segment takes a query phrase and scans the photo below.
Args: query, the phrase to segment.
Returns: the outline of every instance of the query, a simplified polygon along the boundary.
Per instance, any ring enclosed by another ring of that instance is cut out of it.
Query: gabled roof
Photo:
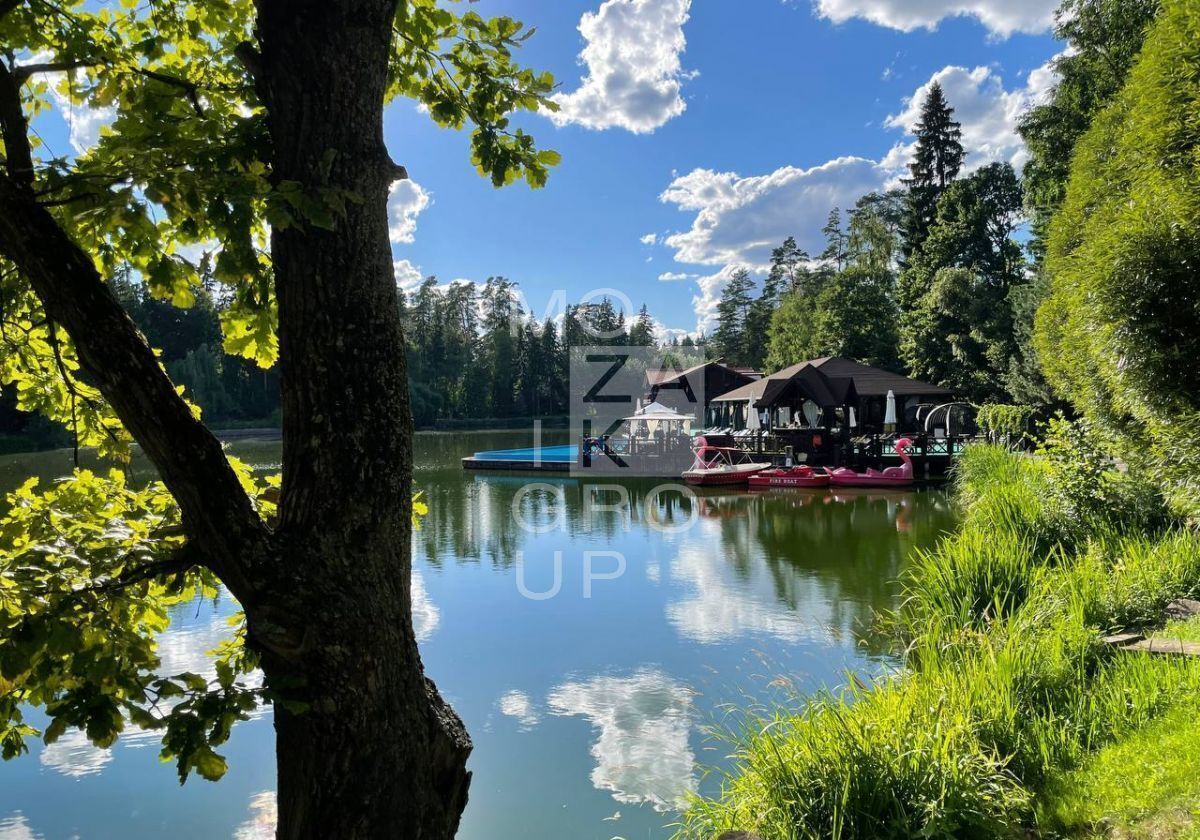
[[[831,380],[851,378],[858,397],[885,396],[890,389],[896,396],[917,395],[934,397],[941,396],[952,396],[952,392],[942,387],[840,357],[823,357],[798,363],[751,383],[717,397],[714,401],[723,402],[745,401],[749,399],[761,400],[769,382],[792,379],[807,368],[815,368]]]
[[[671,368],[648,369],[646,372],[647,381],[650,386],[659,385],[682,378],[691,374],[702,370],[710,364],[719,364],[719,362],[705,362],[681,371]]]
[[[748,378],[753,378],[762,375],[748,368],[735,367],[725,363],[723,359],[705,361],[682,371],[665,367],[654,369],[650,369],[646,371],[647,384],[651,387],[678,380],[711,367],[721,368],[733,374]]]

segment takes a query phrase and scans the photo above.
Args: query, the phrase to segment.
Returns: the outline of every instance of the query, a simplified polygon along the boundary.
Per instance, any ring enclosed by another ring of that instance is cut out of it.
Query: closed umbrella
[[[807,423],[808,427],[813,428],[817,426],[821,414],[820,407],[814,402],[810,400],[806,400],[802,407],[804,416]]]
[[[897,421],[896,404],[895,396],[893,391],[889,389],[886,399],[886,407],[884,420],[885,430],[889,432],[895,431]]]
[[[747,406],[747,421],[746,428],[755,431],[761,429],[760,417],[754,406],[755,398],[749,398]]]

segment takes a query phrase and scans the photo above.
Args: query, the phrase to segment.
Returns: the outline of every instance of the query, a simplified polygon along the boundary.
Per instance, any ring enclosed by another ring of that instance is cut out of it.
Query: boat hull
[[[687,483],[699,486],[738,485],[746,485],[751,477],[757,473],[769,468],[771,464],[753,463],[721,468],[704,468],[687,470],[683,474],[683,478]]]
[[[830,478],[830,486],[843,487],[907,487],[912,485],[914,480],[911,476],[897,476],[871,475],[860,473],[835,471]]]
[[[815,488],[826,487],[830,485],[831,479],[828,473],[809,470],[803,472],[797,471],[768,471],[756,474],[750,477],[749,484],[752,489],[789,488]]]

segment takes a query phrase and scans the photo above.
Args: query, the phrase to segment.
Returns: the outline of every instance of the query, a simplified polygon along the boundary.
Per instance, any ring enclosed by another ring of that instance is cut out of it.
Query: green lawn
[[[1038,814],[1044,837],[1109,838],[1116,840],[1200,840],[1200,696],[1193,702],[1184,703],[1162,718],[1121,741],[1099,750],[1076,770],[1055,778]],[[1200,635],[1200,623],[1192,619],[1188,629]]]

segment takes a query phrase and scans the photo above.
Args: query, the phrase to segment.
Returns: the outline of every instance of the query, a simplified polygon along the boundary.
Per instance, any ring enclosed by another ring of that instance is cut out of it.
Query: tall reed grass
[[[905,669],[895,677],[800,702],[799,708],[745,719],[736,744],[736,765],[716,799],[696,801],[682,816],[678,837],[710,840],[724,830],[754,831],[766,840],[832,838],[1014,838],[1035,819],[1034,804],[1047,778],[1158,716],[1180,697],[1200,689],[1200,666],[1194,662],[1115,654],[1100,643],[1101,633],[1154,624],[1171,598],[1200,593],[1200,534],[1179,529],[1139,535],[1124,526],[1115,503],[1111,520],[1081,522],[1055,500],[1054,478],[1045,463],[989,446],[969,449],[956,477],[956,494],[964,509],[962,528],[931,551],[917,554],[905,575],[903,605],[887,619],[905,653]]]

